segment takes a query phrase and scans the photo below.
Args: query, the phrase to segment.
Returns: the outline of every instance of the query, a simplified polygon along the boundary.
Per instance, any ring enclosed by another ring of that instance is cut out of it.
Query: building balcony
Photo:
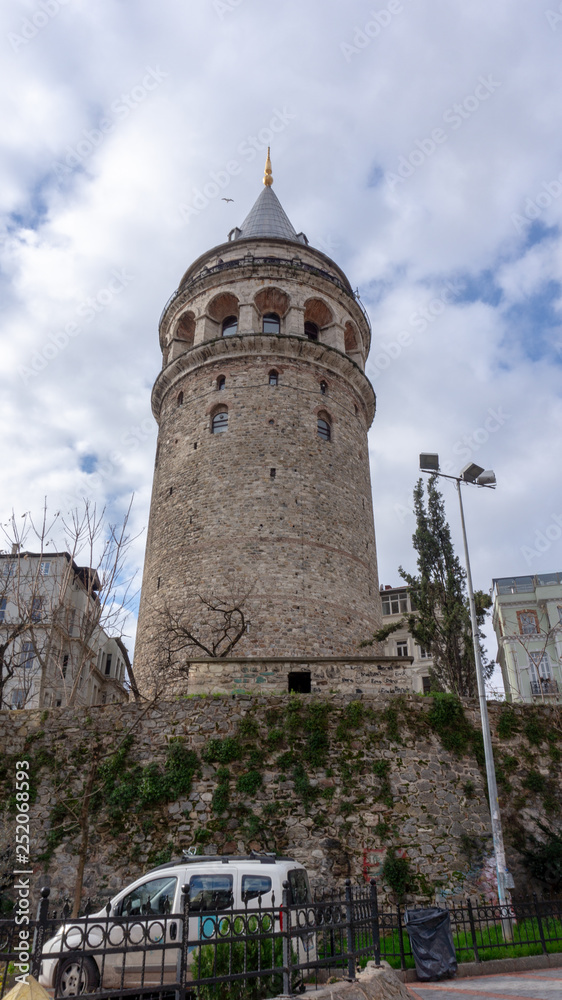
[[[543,679],[538,681],[530,681],[531,693],[534,696],[541,696],[545,695],[550,696],[558,694],[559,690],[557,681],[553,679]]]

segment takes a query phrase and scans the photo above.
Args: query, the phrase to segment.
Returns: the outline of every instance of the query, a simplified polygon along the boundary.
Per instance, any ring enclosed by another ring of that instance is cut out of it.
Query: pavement
[[[478,1000],[513,1000],[513,998],[525,998],[525,1000],[562,1000],[562,967],[496,975],[488,975],[436,983],[409,982],[406,986],[414,1000]]]

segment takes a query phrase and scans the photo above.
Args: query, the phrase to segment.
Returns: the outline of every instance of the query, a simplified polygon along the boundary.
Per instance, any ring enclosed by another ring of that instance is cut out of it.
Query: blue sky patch
[[[80,470],[88,474],[94,473],[97,467],[98,460],[96,454],[88,454],[81,457],[80,462]]]

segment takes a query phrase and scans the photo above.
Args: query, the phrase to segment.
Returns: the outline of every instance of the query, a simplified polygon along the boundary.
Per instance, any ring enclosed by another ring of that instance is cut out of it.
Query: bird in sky
[[[231,198],[222,197],[224,198],[220,199],[226,202],[232,202],[235,200]]]

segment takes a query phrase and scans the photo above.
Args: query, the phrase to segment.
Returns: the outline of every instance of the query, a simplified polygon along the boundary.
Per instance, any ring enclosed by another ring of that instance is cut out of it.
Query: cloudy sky
[[[85,494],[120,518],[134,492],[134,531],[147,524],[156,431],[150,408],[150,389],[161,364],[156,328],[161,310],[190,262],[240,223],[260,192],[266,145],[271,144],[275,189],[294,226],[341,265],[370,313],[374,340],[367,370],[379,398],[370,447],[381,584],[397,584],[399,563],[413,571],[411,496],[421,450],[438,451],[444,468],[455,473],[470,460],[497,472],[497,491],[466,489],[465,498],[475,586],[488,590],[493,577],[562,570],[561,424],[562,4],[547,0],[391,0],[385,4],[350,0],[159,0],[8,0],[0,9],[0,34],[4,71],[0,201],[3,218],[1,359],[1,515],[39,509],[46,495],[52,510],[68,510]],[[460,555],[458,512],[453,484],[444,483],[447,511]],[[142,566],[144,535],[132,546],[131,563]]]

